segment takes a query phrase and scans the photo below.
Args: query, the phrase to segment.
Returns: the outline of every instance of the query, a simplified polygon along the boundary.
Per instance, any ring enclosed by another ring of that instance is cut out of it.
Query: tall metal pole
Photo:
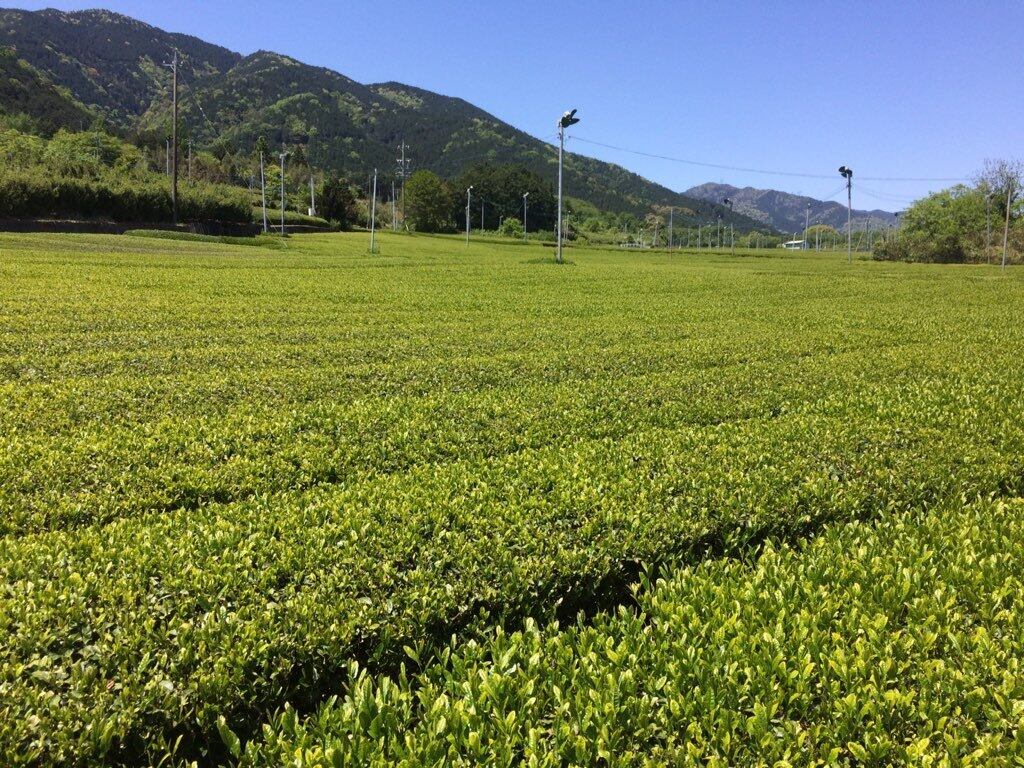
[[[311,213],[312,216],[316,216],[315,196],[314,183],[314,176],[311,172],[310,177]]]
[[[803,248],[808,250],[809,246],[808,236],[809,224],[809,218],[810,204],[807,204],[805,211],[805,222],[804,239],[804,243]]]
[[[172,219],[174,224],[178,224],[178,140],[177,136],[178,118],[178,53],[175,49],[173,61],[172,130]]]
[[[1007,191],[1006,208],[1004,230],[1003,250],[1002,257],[1002,268],[1004,271],[1007,263],[1007,254],[1008,234],[1012,199],[1014,183],[1012,179],[1007,180]]]
[[[396,208],[395,185],[392,179],[391,188],[392,193],[391,198],[391,217],[392,231],[397,231]]]
[[[698,251],[700,251],[702,246],[701,243],[701,225],[702,224],[698,223],[698,240],[697,247]]]
[[[673,230],[674,218],[674,207],[670,207],[670,216],[669,229],[668,244],[668,248],[671,249],[673,245],[673,238],[674,234]]]
[[[406,158],[406,152],[407,146],[403,139],[400,147],[401,153],[399,162],[400,193],[402,197],[401,206],[401,217],[404,225],[406,215],[404,187],[405,181],[408,175],[408,165],[410,160]]]
[[[374,171],[371,204],[371,235],[370,252],[375,254],[375,214],[377,191],[377,170],[375,167]]]
[[[848,224],[847,228],[848,234],[848,263],[852,265],[852,172],[847,178],[848,206]]]
[[[260,159],[261,193],[262,203],[263,233],[267,234],[269,230],[268,226],[266,196],[266,186],[264,160],[264,153],[260,152]]]
[[[562,253],[562,239],[563,231],[562,216],[563,194],[563,163],[564,141],[564,128],[560,121],[558,130],[559,140],[558,167],[558,190],[557,213],[557,250],[556,259],[557,263],[561,264],[563,260]]]
[[[280,152],[280,189],[281,205],[280,216],[281,236],[285,236],[285,162],[286,152]]]
[[[528,192],[523,194],[523,220],[524,238],[524,242],[528,241],[527,232],[527,199],[530,193]]]
[[[987,229],[986,236],[986,262],[988,263],[990,260],[992,232],[990,212],[992,193],[986,189],[985,199],[986,201],[986,225]]]
[[[732,222],[730,222],[730,231],[731,253],[733,255],[735,255],[735,245],[734,230],[734,226]]]
[[[471,196],[472,185],[467,188],[467,200],[465,212],[466,220],[466,244],[469,245],[470,239],[470,218]]]

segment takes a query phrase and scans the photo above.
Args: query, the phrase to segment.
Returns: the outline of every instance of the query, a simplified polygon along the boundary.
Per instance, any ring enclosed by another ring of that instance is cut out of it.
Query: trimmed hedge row
[[[1018,766],[1024,750],[1024,615],[1019,598],[1024,582],[1024,502],[1006,504],[989,502],[833,529],[807,546],[769,548],[753,563],[724,559],[674,571],[638,586],[638,610],[599,615],[592,624],[541,627],[529,621],[523,631],[450,647],[441,660],[415,675],[373,677],[353,663],[345,694],[305,719],[287,707],[265,726],[262,737],[244,746],[223,719],[219,729],[227,747],[246,767],[417,766],[582,766],[586,765],[767,766],[897,765]]]
[[[145,180],[86,179],[61,176],[47,178],[33,172],[13,172],[0,175],[0,217],[20,218],[71,217],[104,218],[116,221],[169,221],[172,217],[170,187],[167,183]],[[227,186],[201,183],[179,186],[179,215],[182,220],[246,222],[251,220],[251,208],[244,190]]]

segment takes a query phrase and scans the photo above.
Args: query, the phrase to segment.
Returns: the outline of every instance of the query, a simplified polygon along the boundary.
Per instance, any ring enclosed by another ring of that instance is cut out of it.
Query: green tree
[[[522,238],[524,233],[522,223],[518,218],[512,217],[505,217],[502,221],[498,229],[498,234],[505,237],[518,238]]]
[[[487,164],[476,165],[458,178],[455,188],[463,191],[470,186],[474,187],[473,196],[476,201],[470,211],[473,228],[494,228],[494,224],[512,215],[522,221],[523,209],[523,195],[528,192],[526,226],[531,231],[554,229],[556,214],[556,201],[553,187],[539,175],[519,164]],[[464,214],[464,198],[461,196],[453,201],[452,217],[459,220]],[[481,209],[479,202],[480,197],[487,201],[483,210],[487,221],[480,221]]]
[[[419,170],[412,174],[405,184],[405,205],[408,226],[414,230],[424,232],[441,232],[453,229],[453,219],[452,215],[453,197],[448,187],[441,178],[432,172],[425,170]]]
[[[317,194],[318,214],[336,223],[345,230],[351,226],[356,217],[356,200],[354,192],[348,182],[336,175],[332,175],[324,179]]]

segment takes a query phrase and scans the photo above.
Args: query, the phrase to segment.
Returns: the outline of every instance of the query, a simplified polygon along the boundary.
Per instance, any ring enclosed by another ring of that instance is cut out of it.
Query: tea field
[[[839,254],[569,251],[571,264],[556,267],[546,247],[384,234],[379,255],[368,254],[365,234],[291,237],[284,250],[125,236],[0,235],[0,764],[493,765],[1012,764],[1023,754],[1020,591],[1024,475],[1024,273],[989,268],[846,262]]]

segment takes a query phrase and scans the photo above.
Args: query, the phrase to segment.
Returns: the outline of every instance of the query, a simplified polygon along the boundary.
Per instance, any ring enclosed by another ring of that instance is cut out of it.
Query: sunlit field
[[[382,234],[373,255],[365,232],[289,237],[283,249],[120,236],[0,234],[0,763],[62,765],[171,761],[260,765],[488,765],[917,763],[992,765],[1022,753],[1024,506],[1024,272],[991,267],[882,264],[838,253],[645,251],[569,248],[560,267],[549,246]]]

